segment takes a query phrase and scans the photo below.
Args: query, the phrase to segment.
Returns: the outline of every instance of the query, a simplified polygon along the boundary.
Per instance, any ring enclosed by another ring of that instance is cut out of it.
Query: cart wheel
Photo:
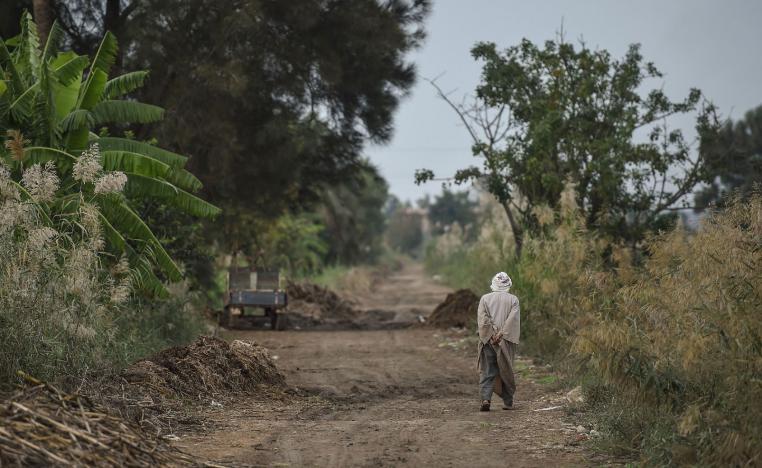
[[[231,317],[231,313],[230,308],[226,306],[221,313],[219,317],[219,325],[222,327],[229,328]]]
[[[277,330],[278,318],[277,312],[276,310],[271,308],[267,308],[266,310],[265,308],[266,315],[270,317],[271,326],[271,330]]]
[[[220,318],[220,326],[230,329],[236,328],[237,323],[237,319],[229,306],[226,306],[223,311]]]

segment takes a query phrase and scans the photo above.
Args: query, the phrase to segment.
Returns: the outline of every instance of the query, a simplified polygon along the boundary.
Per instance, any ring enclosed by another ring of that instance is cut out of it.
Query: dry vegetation
[[[581,381],[587,395],[587,415],[603,434],[605,447],[636,457],[649,464],[696,464],[722,466],[758,465],[762,460],[762,320],[762,197],[757,195],[746,201],[735,200],[725,211],[709,214],[696,234],[680,228],[652,239],[648,246],[649,256],[642,267],[632,267],[628,249],[613,247],[585,230],[569,196],[564,200],[561,213],[541,212],[537,216],[554,226],[550,235],[530,240],[519,264],[509,270],[514,279],[514,290],[522,300],[522,324],[526,339],[524,351],[543,355],[570,370],[571,378]],[[451,282],[469,285],[476,272],[503,269],[512,263],[509,256],[483,255],[496,245],[483,240],[475,245],[450,247],[444,256],[429,259],[430,267],[443,272]],[[482,293],[485,274],[475,290]]]
[[[168,442],[147,433],[137,425],[114,415],[88,398],[73,394],[68,394],[51,385],[42,383],[27,376],[29,385],[13,394],[0,408],[0,466],[190,466],[194,464],[193,459],[171,447]]]

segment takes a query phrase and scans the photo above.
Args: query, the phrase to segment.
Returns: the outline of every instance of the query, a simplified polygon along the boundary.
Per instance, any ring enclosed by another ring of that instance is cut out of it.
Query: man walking
[[[520,328],[520,314],[518,297],[508,292],[512,284],[510,277],[505,272],[499,272],[492,280],[491,286],[492,292],[482,296],[478,308],[477,317],[479,338],[477,367],[480,371],[481,411],[489,411],[493,391],[503,399],[503,409],[513,409],[513,397],[516,387],[513,370],[513,364],[516,346],[519,342]]]

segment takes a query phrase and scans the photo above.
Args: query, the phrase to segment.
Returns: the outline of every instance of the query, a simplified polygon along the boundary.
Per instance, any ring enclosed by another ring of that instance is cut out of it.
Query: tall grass
[[[723,466],[762,464],[762,257],[762,197],[758,195],[745,202],[735,200],[725,211],[709,214],[696,234],[689,234],[680,228],[653,238],[647,246],[649,256],[642,267],[633,268],[628,250],[610,244],[586,231],[569,196],[558,213],[538,213],[549,225],[548,234],[530,239],[518,264],[510,255],[495,255],[493,243],[457,244],[443,251],[441,239],[430,251],[428,266],[456,286],[469,286],[483,293],[490,275],[499,270],[507,270],[514,279],[514,291],[522,301],[523,352],[534,352],[569,368],[586,390],[591,414],[608,448],[635,455],[648,464],[693,464]]]
[[[13,181],[8,170],[0,163],[0,389],[8,389],[16,380],[16,372],[21,370],[46,380],[75,383],[93,372],[102,372],[122,365],[132,359],[200,331],[200,322],[188,319],[189,314],[175,304],[146,303],[132,297],[132,275],[126,259],[111,257],[105,249],[98,208],[83,197],[54,198],[59,182],[52,165],[34,165],[24,170],[21,185]]]
[[[680,229],[655,238],[650,245],[651,254],[644,268],[637,271],[614,292],[612,307],[591,312],[578,325],[579,330],[573,340],[573,354],[585,360],[587,367],[601,376],[604,383],[618,389],[621,396],[662,411],[654,417],[669,423],[669,437],[653,440],[646,428],[633,439],[638,447],[648,447],[658,461],[670,459],[688,463],[699,462],[726,465],[762,464],[762,197],[756,196],[745,203],[735,199],[725,211],[711,214],[696,235],[688,235]]]

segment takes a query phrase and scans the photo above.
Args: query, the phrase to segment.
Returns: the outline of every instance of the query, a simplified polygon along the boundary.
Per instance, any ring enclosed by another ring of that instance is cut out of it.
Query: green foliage
[[[117,58],[117,66],[125,70],[151,69],[151,79],[134,92],[142,99],[171,109],[153,136],[175,148],[193,152],[188,165],[204,184],[204,196],[233,215],[220,217],[208,234],[216,235],[221,245],[237,246],[249,242],[248,232],[233,225],[241,222],[240,214],[247,212],[259,218],[276,219],[285,212],[313,211],[323,203],[336,214],[335,224],[325,221],[327,231],[343,234],[354,230],[360,237],[347,237],[352,242],[332,245],[327,255],[331,260],[352,261],[377,249],[378,242],[369,243],[368,233],[361,232],[362,216],[339,213],[337,186],[354,184],[366,177],[361,155],[365,141],[386,142],[391,137],[393,111],[414,82],[416,71],[405,55],[419,46],[423,35],[421,24],[429,9],[428,0],[378,2],[374,0],[327,2],[316,0],[274,1],[189,0],[181,1],[147,0],[120,7],[114,17],[102,17],[103,1],[80,0],[57,3],[59,18],[66,26],[69,40],[82,50],[95,51],[97,44],[93,37],[109,28],[119,31],[119,39],[130,53]],[[103,84],[107,99],[136,88],[146,77],[129,74]],[[143,127],[137,129],[138,138],[147,138]],[[352,198],[365,189],[351,188]],[[145,108],[142,116],[153,117]]]
[[[365,262],[373,262],[383,251],[382,242],[386,224],[383,208],[388,197],[388,185],[378,172],[377,168],[367,161],[363,161],[363,166],[356,175],[336,185],[326,185],[320,193],[322,203],[315,208],[325,226],[321,236],[328,246],[325,258],[326,263],[333,264],[337,263],[350,265]]]
[[[436,196],[435,200],[428,208],[428,215],[433,228],[432,231],[436,234],[441,234],[451,227],[456,224],[462,229],[470,229],[468,233],[474,233],[476,230],[476,220],[477,216],[475,210],[478,203],[469,199],[469,192],[453,192],[445,187],[441,195]]]
[[[74,53],[57,51],[64,32],[55,23],[41,52],[39,47],[36,26],[29,14],[24,12],[21,19],[21,35],[15,40],[0,41],[0,72],[5,79],[5,89],[0,98],[0,132],[9,136],[5,146],[0,149],[0,157],[9,165],[16,180],[21,177],[22,169],[29,164],[55,161],[61,184],[56,196],[64,207],[71,194],[80,193],[100,207],[107,241],[113,254],[127,254],[131,264],[140,275],[139,284],[146,290],[161,294],[167,293],[152,270],[151,263],[159,267],[166,278],[175,281],[182,277],[181,271],[150,229],[130,206],[129,199],[155,199],[195,216],[210,217],[219,213],[219,209],[189,192],[200,189],[199,181],[182,168],[187,158],[150,145],[115,137],[102,138],[95,135],[97,129],[107,124],[115,128],[158,121],[164,116],[161,108],[132,100],[115,99],[136,89],[144,82],[145,72],[137,72],[108,79],[108,73],[116,60],[118,48],[116,39],[110,32],[105,34],[92,60]],[[92,143],[100,145],[97,164],[110,173],[97,180],[85,180],[77,175],[75,168]],[[108,176],[113,183],[126,176],[125,196],[117,190],[102,191]]]
[[[110,2],[107,9],[103,0],[76,0],[56,3],[57,19],[65,26],[67,43],[80,53],[95,54],[106,30],[117,32],[125,54],[107,44],[116,54],[110,69],[129,72],[116,77],[99,77],[97,85],[107,102],[128,94],[171,110],[149,136],[146,125],[132,127],[137,139],[146,140],[153,135],[170,149],[192,153],[188,164],[198,179],[151,149],[125,147],[126,142],[101,141],[101,149],[147,154],[171,167],[161,178],[184,191],[203,190],[203,197],[224,208],[224,213],[204,230],[208,240],[226,253],[257,254],[252,247],[260,233],[285,213],[315,213],[324,227],[321,237],[329,245],[321,261],[354,263],[371,260],[381,252],[383,223],[379,211],[387,189],[385,183],[361,156],[366,141],[385,142],[391,137],[393,112],[415,81],[415,68],[405,56],[421,44],[423,21],[429,10],[429,0],[361,0],[330,2],[315,0],[280,1],[214,0]],[[158,109],[137,106],[99,107],[98,120],[140,111],[143,121],[158,117]],[[127,189],[147,190],[156,196],[173,195],[163,184],[147,184],[133,176]],[[73,113],[67,124],[73,127],[94,124],[92,112]],[[179,193],[176,201],[205,215],[197,200]],[[141,69],[151,69],[151,80],[145,76]]]
[[[538,206],[557,207],[567,179],[575,183],[576,199],[588,227],[613,238],[637,244],[648,232],[663,228],[672,218],[664,211],[678,206],[698,183],[706,178],[703,154],[694,155],[689,143],[680,130],[670,130],[663,121],[671,115],[696,113],[696,130],[703,139],[712,137],[717,126],[713,106],[701,103],[701,92],[693,88],[683,100],[671,101],[660,88],[641,93],[649,80],[663,76],[653,64],[644,60],[637,45],[632,45],[621,60],[614,59],[608,51],[569,44],[561,38],[540,46],[526,40],[501,52],[493,43],[479,43],[471,50],[474,57],[483,62],[481,82],[476,90],[476,102],[470,107],[449,104],[459,113],[474,140],[473,155],[483,158],[483,168],[470,167],[457,172],[454,180],[459,183],[479,178],[507,211],[513,225],[518,250],[525,228],[536,234],[541,226],[533,210]],[[433,178],[433,171],[418,173],[418,181]],[[648,141],[640,141],[635,134],[646,131]]]
[[[184,266],[184,275],[185,283],[189,291],[193,293],[202,292],[208,295],[217,294],[214,264],[215,249],[208,241],[204,225],[201,220],[194,216],[173,209],[159,202],[147,200],[135,202],[136,208],[148,225],[153,226],[153,231],[160,242],[172,258]],[[209,299],[220,299],[214,296]]]
[[[418,253],[423,241],[423,234],[422,227],[424,218],[423,214],[406,205],[401,205],[390,215],[385,235],[387,244],[397,252],[414,255]]]
[[[752,193],[754,185],[762,183],[762,105],[747,112],[743,118],[735,122],[728,121],[714,139],[703,143],[701,149],[707,164],[707,180],[711,183],[696,193],[695,202],[697,208],[703,209],[713,205],[722,205],[729,194],[738,193],[742,196],[747,196]]]
[[[318,271],[323,267],[324,257],[329,247],[322,238],[323,227],[316,218],[314,214],[304,213],[298,215],[288,213],[273,221],[254,221],[255,225],[253,229],[254,236],[244,251],[249,265],[265,269],[283,269],[288,275],[301,276]]]
[[[203,315],[199,310],[199,298],[195,293],[174,293],[170,298],[158,300],[154,298],[134,297],[121,313],[113,319],[113,338],[106,350],[109,361],[118,369],[140,359],[172,346],[186,345],[208,330]]]

